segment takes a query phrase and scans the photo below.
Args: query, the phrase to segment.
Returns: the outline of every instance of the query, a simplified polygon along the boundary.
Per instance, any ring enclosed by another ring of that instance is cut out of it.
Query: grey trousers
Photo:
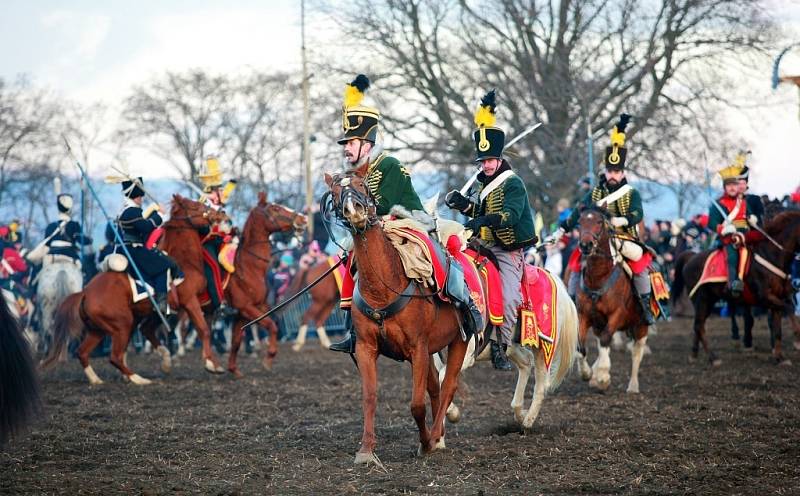
[[[633,280],[634,286],[639,296],[642,297],[651,293],[651,284],[648,271],[643,271],[642,273],[633,276]],[[576,293],[579,280],[579,273],[571,273],[568,283],[568,293],[574,300]]]
[[[522,249],[510,251],[495,246],[490,248],[497,258],[503,291],[503,314],[504,320],[502,325],[496,327],[497,341],[507,345],[511,346],[518,315],[518,308],[523,300],[520,290],[524,258]]]

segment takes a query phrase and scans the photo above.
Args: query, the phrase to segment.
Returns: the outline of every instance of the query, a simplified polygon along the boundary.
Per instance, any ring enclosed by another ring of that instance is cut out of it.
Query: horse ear
[[[332,185],[333,181],[333,177],[327,172],[325,172],[324,175],[324,180],[328,187],[329,187]]]
[[[364,178],[366,175],[369,165],[369,161],[365,161],[365,163],[354,169],[353,168],[353,173],[358,176]]]
[[[261,206],[265,206],[267,202],[267,196],[265,192],[261,190],[258,194],[258,205]]]

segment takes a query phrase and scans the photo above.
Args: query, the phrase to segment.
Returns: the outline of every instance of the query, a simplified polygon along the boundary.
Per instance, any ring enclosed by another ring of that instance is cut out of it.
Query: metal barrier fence
[[[289,305],[283,310],[278,318],[280,319],[279,326],[281,330],[281,341],[295,340],[301,319],[303,314],[311,304],[311,298],[309,293],[305,293]],[[324,325],[328,334],[338,334],[345,332],[344,319],[344,311],[342,311],[337,304]],[[307,334],[307,338],[316,338],[316,325],[310,325]]]

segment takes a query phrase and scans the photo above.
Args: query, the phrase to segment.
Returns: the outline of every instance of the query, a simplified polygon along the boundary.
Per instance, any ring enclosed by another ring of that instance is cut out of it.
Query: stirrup
[[[352,330],[348,330],[348,333],[343,340],[333,343],[329,346],[329,350],[338,352],[342,352],[351,354],[355,354],[355,345],[356,341],[355,334]]]

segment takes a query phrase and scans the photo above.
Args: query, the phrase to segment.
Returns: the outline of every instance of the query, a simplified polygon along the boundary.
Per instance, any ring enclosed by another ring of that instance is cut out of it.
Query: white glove
[[[565,232],[564,228],[559,227],[556,231],[545,239],[544,242],[548,244],[554,244],[564,236]]]
[[[748,216],[748,221],[749,225],[754,226],[756,226],[758,222],[758,219],[756,215],[752,214]]]
[[[623,227],[628,225],[628,219],[625,217],[612,217],[610,220],[611,225],[615,227]]]
[[[721,235],[727,235],[732,234],[736,232],[736,230],[735,226],[731,223],[725,223],[721,232]]]
[[[229,221],[224,221],[219,223],[219,231],[223,233],[228,234],[232,231],[232,223]]]

